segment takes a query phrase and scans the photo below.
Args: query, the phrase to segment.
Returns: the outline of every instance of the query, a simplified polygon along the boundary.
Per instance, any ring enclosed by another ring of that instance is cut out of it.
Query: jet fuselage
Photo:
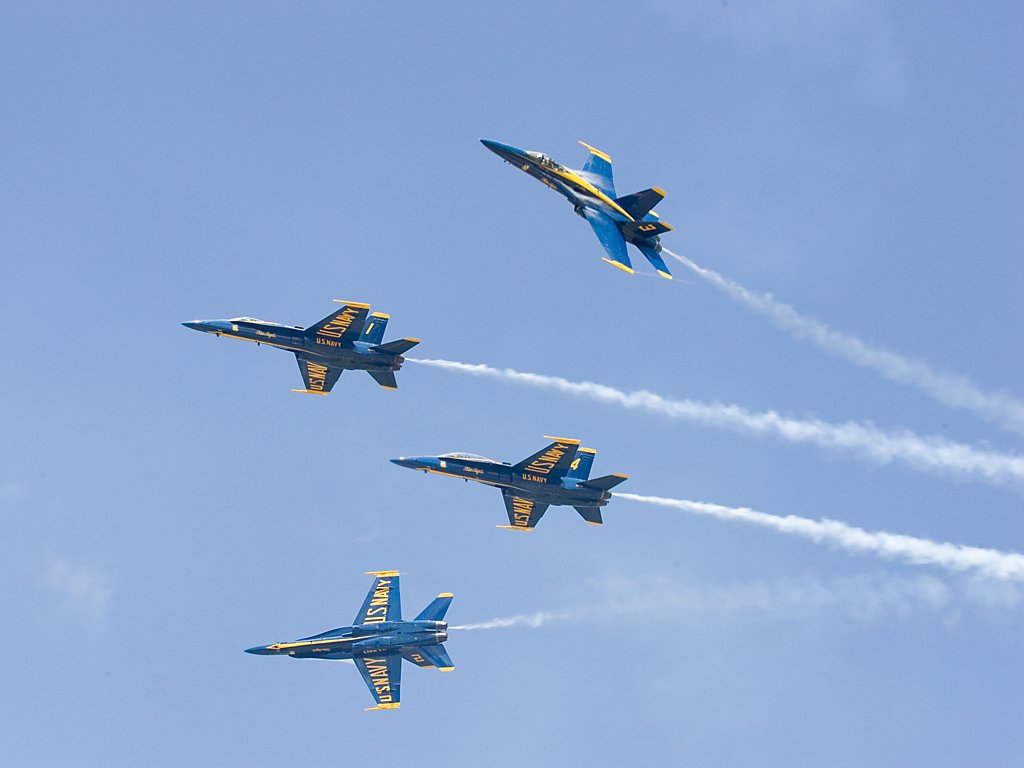
[[[367,342],[356,340],[349,346],[321,335],[307,336],[303,327],[287,326],[251,318],[234,318],[225,320],[199,320],[183,323],[188,328],[216,335],[264,344],[307,356],[319,358],[329,365],[350,370],[387,371],[399,371],[404,361],[404,356],[378,352],[372,349],[373,345]]]
[[[247,653],[262,655],[286,655],[296,658],[349,659],[368,654],[377,655],[394,655],[413,648],[440,644],[447,640],[447,622],[418,620],[414,621],[396,621],[372,623],[332,629],[319,634],[289,642],[282,642],[246,649]]]
[[[543,475],[519,470],[512,465],[472,455],[445,454],[440,456],[404,457],[390,460],[400,466],[425,472],[460,478],[500,488],[545,505],[563,505],[593,507],[605,506],[611,498],[611,493],[582,485],[585,480],[567,476],[554,483]]]
[[[588,207],[598,209],[618,222],[635,220],[611,198],[600,191],[586,176],[584,172],[567,168],[557,163],[543,153],[525,150],[490,140],[481,140],[484,145],[508,163],[518,168],[547,186],[563,195],[576,208]],[[577,214],[582,215],[578,209]]]

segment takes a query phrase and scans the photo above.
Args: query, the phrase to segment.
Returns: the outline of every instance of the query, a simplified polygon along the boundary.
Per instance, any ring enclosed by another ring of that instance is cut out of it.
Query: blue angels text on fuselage
[[[436,456],[404,457],[390,460],[401,467],[470,480],[501,489],[510,525],[497,527],[531,531],[550,505],[571,505],[588,523],[599,525],[603,523],[600,507],[605,506],[611,497],[610,489],[627,479],[626,475],[616,474],[590,479],[590,471],[596,453],[593,449],[580,447],[580,440],[550,437],[554,442],[515,465],[467,453],[450,453]]]
[[[440,593],[414,620],[402,621],[398,571],[370,572],[375,579],[352,625],[338,628],[289,642],[282,642],[246,649],[247,653],[262,655],[285,655],[295,658],[309,658],[354,661],[377,704],[369,710],[398,709],[400,705],[401,671],[403,658],[421,667],[435,667],[445,673],[455,668],[443,644],[447,639],[447,623],[443,620],[453,598],[451,593]]]
[[[574,207],[576,213],[588,221],[609,256],[603,260],[631,274],[634,272],[625,244],[631,243],[642,253],[662,277],[668,279],[672,277],[662,257],[659,235],[673,229],[670,225],[663,223],[653,209],[665,196],[664,191],[656,187],[622,197],[616,197],[613,178],[611,158],[606,154],[580,141],[591,153],[583,169],[577,171],[560,165],[543,153],[524,150],[494,141],[480,139],[484,145],[503,159],[563,195]]]
[[[395,374],[404,362],[403,354],[419,343],[419,339],[409,338],[382,343],[389,315],[381,313],[369,313],[370,304],[334,300],[342,307],[309,328],[290,326],[244,317],[221,320],[194,321],[183,323],[186,327],[203,332],[264,344],[294,352],[306,388],[292,391],[327,396],[344,370],[365,370],[382,388],[397,389]]]

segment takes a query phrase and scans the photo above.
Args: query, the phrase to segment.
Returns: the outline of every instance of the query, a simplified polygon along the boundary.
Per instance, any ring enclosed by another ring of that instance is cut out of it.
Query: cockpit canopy
[[[302,328],[298,326],[290,326],[282,324],[246,316],[237,317],[229,319],[229,322],[235,323],[242,322],[273,326],[284,328],[289,328],[297,330],[302,330]]]
[[[438,458],[467,459],[485,461],[493,463],[497,463],[493,460],[476,454],[457,452],[453,452],[449,453],[443,454]]]
[[[561,166],[553,161],[550,157],[540,152],[534,151],[527,151],[526,154],[537,161],[543,167],[555,169],[561,169]]]

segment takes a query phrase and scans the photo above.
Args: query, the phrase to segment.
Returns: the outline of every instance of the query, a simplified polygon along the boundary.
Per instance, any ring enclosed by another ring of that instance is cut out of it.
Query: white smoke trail
[[[448,630],[477,630],[499,628],[505,628],[515,626],[525,626],[533,628],[538,628],[551,621],[561,621],[573,618],[573,614],[569,612],[536,612],[538,613],[520,615],[502,618],[496,618],[485,622],[455,626],[450,626]]]
[[[862,367],[873,370],[889,380],[915,387],[944,405],[969,411],[989,422],[1013,432],[1024,434],[1024,403],[1005,392],[983,392],[966,376],[936,370],[923,361],[906,357],[871,345],[857,338],[838,332],[820,321],[801,315],[791,306],[775,299],[772,295],[755,293],[712,270],[701,266],[684,256],[663,249],[663,253],[669,254],[731,298],[769,319],[777,326],[800,338],[808,339],[817,346]]]
[[[731,520],[740,520],[845,549],[852,552],[876,554],[886,558],[903,560],[915,564],[935,565],[953,571],[970,571],[989,578],[1004,580],[1024,580],[1024,554],[939,542],[905,535],[882,532],[871,532],[837,521],[826,519],[817,520],[790,515],[782,517],[746,508],[733,508],[708,503],[616,492],[615,497]]]
[[[1024,456],[983,450],[937,437],[922,437],[909,432],[885,432],[869,424],[850,422],[835,424],[815,419],[795,419],[784,417],[773,411],[752,412],[736,405],[670,399],[645,390],[625,391],[593,382],[576,382],[558,377],[444,360],[406,358],[410,362],[553,390],[602,402],[747,434],[771,435],[796,443],[808,443],[835,450],[846,450],[877,463],[899,462],[922,471],[943,472],[966,478],[976,478],[993,484],[1020,483],[1024,478]]]

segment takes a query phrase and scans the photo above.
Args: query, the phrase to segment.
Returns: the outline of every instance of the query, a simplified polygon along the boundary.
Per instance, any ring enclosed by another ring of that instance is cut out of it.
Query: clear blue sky
[[[485,4],[25,3],[0,8],[0,314],[6,330],[0,425],[0,615],[4,632],[0,750],[7,765],[322,765],[388,759],[466,766],[571,763],[733,766],[1020,765],[1024,588],[842,552],[761,529],[618,500],[599,529],[558,508],[528,537],[495,530],[505,516],[496,491],[397,469],[387,458],[460,449],[514,461],[541,447],[543,434],[575,436],[598,450],[595,473],[627,472],[625,490],[843,521],[867,528],[1022,552],[1021,491],[866,463],[844,454],[677,423],[571,398],[407,365],[397,392],[380,391],[366,375],[346,373],[330,398],[294,396],[299,371],[287,354],[195,334],[180,321],[244,314],[304,326],[328,313],[333,297],[367,302],[392,315],[389,337],[419,336],[422,356],[491,364],[832,421],[855,420],[1017,452],[1022,440],[794,340],[674,265],[674,283],[609,269],[589,228],[558,198],[478,145],[481,136],[541,151],[578,168],[584,140],[612,155],[620,194],[660,185],[669,247],[845,331],[1023,396],[1024,103],[1019,3],[637,2],[608,11],[588,3]],[[371,698],[350,665],[249,657],[242,649],[349,623],[369,583],[364,570],[401,569],[407,613],[450,589],[454,624],[539,611],[575,613],[539,626],[452,633],[453,675],[406,667],[400,713],[363,713]]]

